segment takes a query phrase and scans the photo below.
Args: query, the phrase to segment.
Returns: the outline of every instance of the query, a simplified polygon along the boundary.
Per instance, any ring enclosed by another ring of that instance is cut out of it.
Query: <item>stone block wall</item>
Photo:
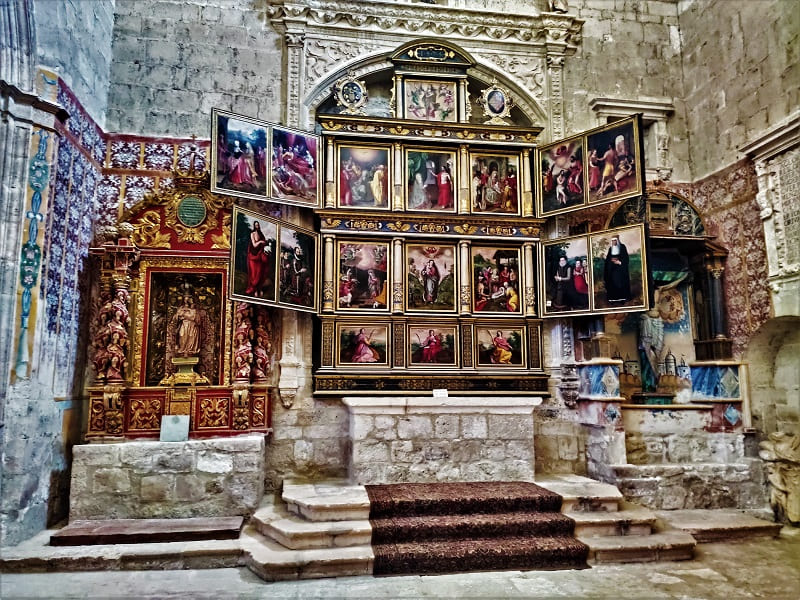
[[[281,83],[283,60],[281,39],[264,21],[262,13],[249,2],[232,2],[228,0],[205,0],[201,3],[181,0],[117,0],[107,130],[141,134],[209,137],[209,112],[215,107],[266,120],[277,121],[282,113]]]
[[[683,64],[687,119],[690,136],[699,142],[692,145],[692,179],[703,177],[733,163],[739,154],[737,149],[792,113],[800,103],[800,62],[798,54],[800,30],[800,11],[792,0],[753,1],[747,0],[710,0],[678,3],[681,34],[683,41]]]
[[[39,63],[55,69],[81,100],[92,118],[103,128],[105,121],[109,87],[109,72],[112,54],[112,33],[114,25],[115,0],[98,0],[78,2],[63,0],[34,0],[34,20],[36,29],[37,57]]]
[[[688,509],[737,508],[761,509],[768,508],[768,492],[763,463],[757,459],[743,459],[732,464],[701,463],[643,465],[614,466],[617,479],[615,483],[626,498],[651,508],[667,510]]]
[[[221,439],[201,440],[173,443],[149,441],[74,446],[70,498],[70,519],[157,518],[175,518],[250,515],[256,509],[264,494],[264,436],[255,435]]]
[[[586,432],[582,425],[572,420],[575,416],[575,412],[550,406],[541,406],[536,409],[534,415],[534,441],[536,473],[572,473],[580,475],[586,475]],[[547,399],[545,403],[554,403],[554,399]]]
[[[628,463],[637,465],[671,463],[697,463],[701,462],[722,464],[739,462],[745,455],[745,442],[743,433],[720,433],[688,430],[675,432],[647,432],[635,431],[627,432],[625,442]]]
[[[510,398],[450,399],[416,398],[390,399],[385,398],[365,399],[344,399],[350,410],[350,437],[352,441],[349,468],[350,480],[355,483],[366,484],[404,482],[534,480],[533,405],[538,399]]]

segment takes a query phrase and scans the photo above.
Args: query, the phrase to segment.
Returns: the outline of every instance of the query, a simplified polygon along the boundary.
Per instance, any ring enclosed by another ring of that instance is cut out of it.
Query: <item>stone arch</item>
[[[751,411],[753,419],[753,426],[764,436],[777,431],[800,434],[800,369],[796,358],[800,355],[800,316],[784,316],[768,320],[751,338],[746,353],[746,359],[749,363],[751,395]]]
[[[389,50],[383,49],[361,55],[340,65],[323,78],[318,80],[303,98],[302,105],[301,126],[311,127],[317,110],[332,94],[331,88],[337,80],[351,72],[357,77],[361,78],[394,68],[391,58],[404,48],[417,44],[425,40],[415,40]],[[529,119],[532,124],[545,126],[549,115],[532,93],[516,82],[511,75],[493,64],[475,59],[471,54],[452,43],[446,44],[464,56],[476,61],[466,72],[469,76],[489,85],[495,80],[511,92],[516,106]]]

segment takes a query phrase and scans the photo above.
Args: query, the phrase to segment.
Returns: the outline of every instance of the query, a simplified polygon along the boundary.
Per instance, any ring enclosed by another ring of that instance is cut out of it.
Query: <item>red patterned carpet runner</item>
[[[560,513],[561,497],[532,483],[516,482],[475,482],[471,483],[415,483],[366,486],[371,505],[370,516],[375,575],[424,574],[488,570],[517,570],[585,568],[589,548],[573,537],[574,522]]]

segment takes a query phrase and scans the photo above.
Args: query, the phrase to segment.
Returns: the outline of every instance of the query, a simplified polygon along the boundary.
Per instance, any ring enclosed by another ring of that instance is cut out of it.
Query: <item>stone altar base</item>
[[[231,438],[177,442],[135,441],[109,444],[87,444],[74,446],[70,498],[70,521],[82,519],[131,519],[154,518],[218,517],[253,514],[264,494],[263,478],[265,446],[264,435],[250,435]]]
[[[423,397],[390,398],[347,397],[343,399],[349,410],[351,448],[349,476],[351,483],[372,484],[416,482],[517,481],[534,481],[533,409],[542,401],[540,397],[514,397],[476,398],[454,397],[441,398]]]

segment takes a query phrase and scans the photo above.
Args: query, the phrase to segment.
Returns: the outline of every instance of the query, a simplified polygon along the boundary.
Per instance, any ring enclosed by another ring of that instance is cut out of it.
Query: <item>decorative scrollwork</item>
[[[203,428],[224,427],[228,426],[230,398],[205,398],[200,401],[200,405],[199,428]]]
[[[161,401],[155,397],[150,399],[136,399],[131,401],[130,408],[131,413],[129,430],[147,430],[158,429],[160,426]]]

